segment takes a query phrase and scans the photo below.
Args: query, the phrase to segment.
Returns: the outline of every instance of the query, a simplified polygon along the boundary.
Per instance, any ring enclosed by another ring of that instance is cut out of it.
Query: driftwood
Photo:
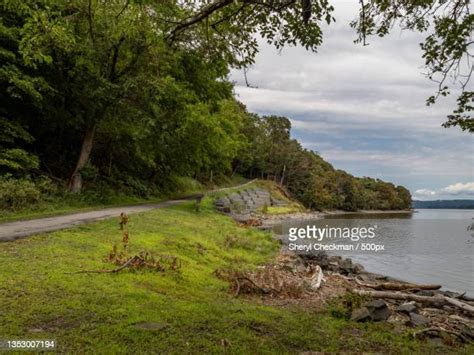
[[[424,296],[412,294],[396,292],[384,291],[360,290],[355,289],[354,292],[355,294],[370,296],[376,298],[385,298],[399,300],[406,300],[424,303],[442,305],[450,305],[455,306],[469,313],[474,313],[474,306],[465,303],[453,298],[445,296]]]
[[[313,271],[313,275],[310,278],[309,284],[309,288],[313,291],[314,291],[318,290],[321,286],[322,282],[325,281],[324,276],[324,275],[320,266],[318,265],[317,264]]]
[[[453,335],[457,337],[462,341],[468,344],[469,340],[468,338],[459,332],[451,330],[446,329],[441,327],[430,327],[414,332],[413,334],[414,338],[416,338],[421,335],[426,333],[433,332],[442,332]]]
[[[462,302],[457,299],[445,296],[444,297],[446,303],[450,304],[462,309],[467,312],[474,313],[474,306],[472,306],[464,302]]]
[[[372,288],[376,290],[392,290],[396,291],[407,290],[437,290],[441,288],[441,285],[433,284],[419,284],[407,283],[391,282],[387,282],[376,284],[365,283],[356,278],[355,277],[355,282],[359,285],[365,287]]]

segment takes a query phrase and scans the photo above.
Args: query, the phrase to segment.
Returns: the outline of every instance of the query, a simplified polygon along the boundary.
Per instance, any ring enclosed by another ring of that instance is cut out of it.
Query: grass
[[[237,354],[260,353],[298,353],[302,351],[399,352],[432,352],[430,345],[411,339],[407,334],[396,332],[390,324],[359,324],[331,317],[329,313],[295,308],[276,308],[263,305],[255,299],[234,298],[230,293],[228,284],[214,275],[216,269],[251,269],[273,259],[279,247],[268,233],[240,227],[230,219],[213,211],[210,198],[203,200],[202,212],[196,213],[191,203],[130,216],[130,249],[133,254],[143,249],[162,254],[178,256],[182,262],[181,271],[151,272],[126,270],[116,274],[65,274],[76,270],[114,268],[103,260],[114,245],[122,240],[116,219],[111,219],[45,235],[40,235],[10,243],[0,244],[0,339],[55,339],[60,353],[233,353]]]
[[[300,206],[291,204],[290,205],[282,206],[268,206],[266,210],[266,214],[271,215],[288,214],[293,213],[302,212],[306,211]]]

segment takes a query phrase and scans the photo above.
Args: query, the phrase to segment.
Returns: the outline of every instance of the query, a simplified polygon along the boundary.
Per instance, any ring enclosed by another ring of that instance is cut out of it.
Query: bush
[[[41,197],[41,190],[34,182],[29,179],[24,178],[22,179],[16,179],[9,177],[0,178],[0,208],[8,210],[16,210],[27,207],[40,201]]]

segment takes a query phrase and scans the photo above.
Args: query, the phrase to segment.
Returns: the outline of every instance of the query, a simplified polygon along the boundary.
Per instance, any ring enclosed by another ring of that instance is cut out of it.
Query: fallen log
[[[472,306],[466,303],[462,302],[457,299],[444,296],[445,301],[449,304],[452,305],[453,305],[464,310],[464,311],[474,313],[474,306]]]
[[[360,290],[355,289],[353,292],[360,295],[370,296],[376,298],[385,298],[399,300],[405,300],[431,304],[442,305],[452,305],[461,309],[469,313],[474,313],[474,306],[467,304],[456,299],[451,298],[446,296],[424,296],[412,294],[396,292],[384,291]]]
[[[376,284],[365,283],[356,278],[355,277],[355,282],[359,285],[365,287],[372,288],[376,290],[392,290],[396,291],[409,290],[437,290],[441,288],[441,285],[433,284],[419,284],[407,283],[391,282],[387,282]]]

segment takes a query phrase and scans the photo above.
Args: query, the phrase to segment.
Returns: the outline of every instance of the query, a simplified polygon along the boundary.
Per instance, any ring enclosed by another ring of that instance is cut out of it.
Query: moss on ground
[[[275,256],[279,247],[268,233],[240,227],[230,219],[213,211],[210,198],[203,200],[202,212],[196,214],[192,202],[172,207],[130,216],[130,250],[132,254],[144,250],[162,254],[178,256],[182,262],[181,271],[151,272],[125,270],[116,274],[66,274],[76,270],[114,268],[103,260],[114,245],[122,240],[117,220],[112,219],[44,235],[40,235],[9,243],[0,244],[0,337],[4,339],[56,339],[58,350],[67,353],[222,353],[297,353],[303,351],[372,351],[388,353],[434,351],[430,344],[411,339],[408,333],[397,332],[390,324],[360,324],[332,317],[329,313],[295,308],[278,308],[262,305],[255,299],[233,298],[227,283],[214,275],[216,269],[250,269],[269,261]],[[472,349],[451,349],[467,352]]]
[[[301,206],[290,204],[291,205],[279,206],[268,206],[265,214],[272,215],[288,214],[293,213],[304,212],[305,210],[301,208]]]

